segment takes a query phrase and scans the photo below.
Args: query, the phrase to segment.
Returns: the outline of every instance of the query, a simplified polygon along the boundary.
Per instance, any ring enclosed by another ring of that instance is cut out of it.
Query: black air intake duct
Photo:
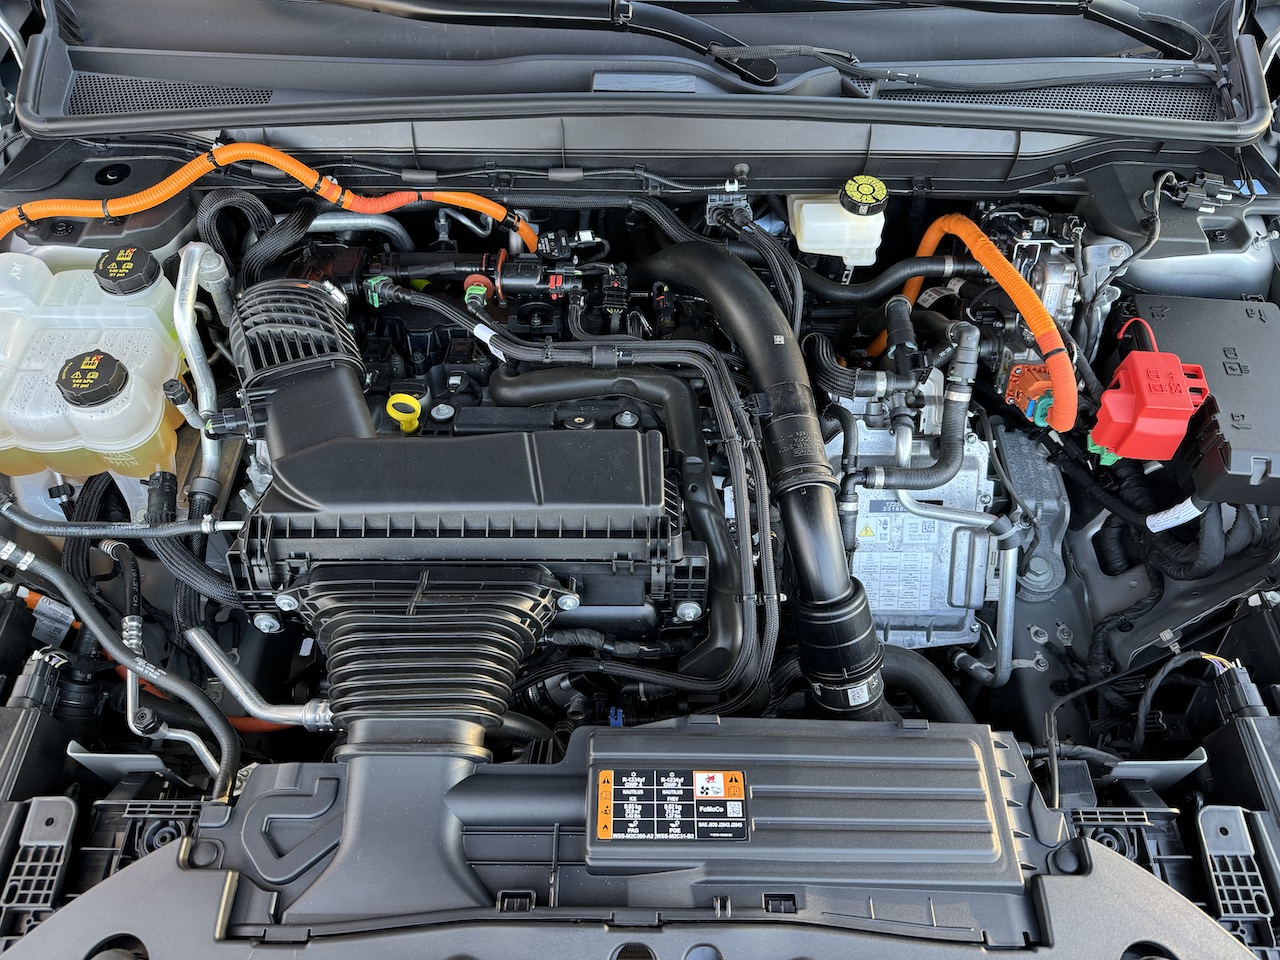
[[[363,567],[319,566],[298,586],[303,611],[326,654],[335,724],[347,731],[348,743],[417,741],[426,725],[437,729],[437,721],[461,722],[492,730],[500,725],[520,662],[534,649],[555,612],[557,598],[565,593],[543,568],[414,571],[400,566]]]
[[[836,481],[826,458],[819,420],[805,363],[791,326],[767,288],[744,262],[712,244],[689,242],[671,246],[634,268],[658,279],[700,292],[711,303],[719,319],[744,356],[754,384],[769,408],[763,433],[770,483],[781,513],[799,594],[790,601],[802,670],[820,705],[851,717],[875,720],[883,715],[882,653],[863,585],[849,575],[835,500]]]

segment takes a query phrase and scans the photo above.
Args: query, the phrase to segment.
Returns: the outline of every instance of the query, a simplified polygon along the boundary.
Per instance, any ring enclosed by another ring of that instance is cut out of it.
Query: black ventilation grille
[[[156,111],[205,109],[219,107],[263,105],[272,101],[273,90],[184,83],[100,74],[82,73],[75,76],[67,111],[69,115],[125,114]]]
[[[976,93],[915,89],[899,89],[881,90],[877,100],[1021,107],[1032,109],[1177,119],[1207,122],[1219,120],[1219,101],[1216,89],[1208,85],[1149,83],[1144,84],[1073,85],[1037,90]]]

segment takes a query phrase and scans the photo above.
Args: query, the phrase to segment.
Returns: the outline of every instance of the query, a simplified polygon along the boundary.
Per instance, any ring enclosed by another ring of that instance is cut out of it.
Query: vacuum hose
[[[646,261],[642,269],[659,280],[698,291],[710,302],[723,325],[743,354],[757,390],[764,396],[768,409],[763,439],[772,488],[781,513],[800,595],[791,602],[802,670],[819,704],[847,716],[870,719],[883,716],[882,653],[863,586],[848,573],[835,499],[836,482],[825,455],[820,423],[802,353],[785,315],[749,266],[724,250],[703,243],[680,243],[667,248]]]

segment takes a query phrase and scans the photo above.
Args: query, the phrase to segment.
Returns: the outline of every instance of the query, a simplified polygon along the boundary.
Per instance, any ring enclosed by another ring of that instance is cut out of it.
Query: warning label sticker
[[[742,771],[714,771],[610,769],[597,772],[596,837],[600,840],[749,840],[745,778]]]

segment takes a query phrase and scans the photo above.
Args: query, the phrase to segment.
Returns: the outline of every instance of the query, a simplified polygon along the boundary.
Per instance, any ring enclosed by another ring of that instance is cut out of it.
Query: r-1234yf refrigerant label
[[[745,778],[742,771],[646,770],[617,768],[598,771],[596,787],[596,836],[598,840],[667,840],[686,841],[717,840],[749,840]]]

